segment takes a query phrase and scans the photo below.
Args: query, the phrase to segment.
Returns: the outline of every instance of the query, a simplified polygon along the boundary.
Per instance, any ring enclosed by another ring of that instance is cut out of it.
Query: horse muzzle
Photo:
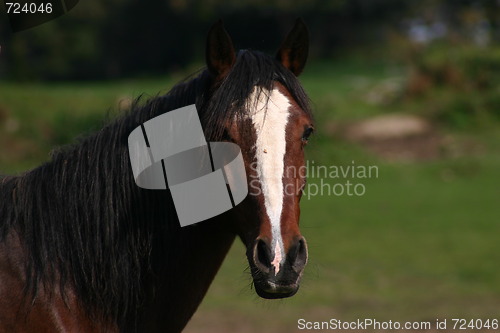
[[[252,249],[248,254],[253,279],[256,292],[260,297],[268,299],[286,298],[294,295],[298,290],[303,271],[307,262],[308,255],[306,239],[301,236],[294,241],[281,261],[277,262],[276,258],[277,254],[272,250],[267,241],[262,238],[258,238],[255,242]]]

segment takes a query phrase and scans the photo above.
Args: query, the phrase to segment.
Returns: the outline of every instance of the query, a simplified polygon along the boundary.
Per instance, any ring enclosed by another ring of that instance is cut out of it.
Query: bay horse
[[[209,30],[206,49],[206,68],[195,77],[178,84],[165,95],[155,97],[144,103],[137,101],[128,112],[96,132],[71,145],[53,150],[50,161],[19,176],[7,176],[0,179],[0,332],[181,332],[197,309],[235,238],[239,236],[245,245],[254,287],[258,295],[268,299],[289,297],[296,293],[307,259],[307,245],[299,230],[299,203],[305,175],[285,171],[304,167],[304,147],[313,128],[309,100],[297,78],[304,68],[308,51],[308,31],[302,20],[298,20],[274,57],[252,50],[235,51],[231,39],[220,21]],[[135,184],[130,165],[127,138],[132,130],[146,121],[166,112],[191,104],[196,105],[207,141],[223,141],[236,143],[242,151],[250,193],[237,207],[208,221],[180,228],[169,190],[145,190]]]

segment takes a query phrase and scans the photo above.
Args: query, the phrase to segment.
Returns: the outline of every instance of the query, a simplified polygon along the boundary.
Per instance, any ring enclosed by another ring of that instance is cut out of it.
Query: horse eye
[[[302,136],[302,141],[305,143],[307,143],[310,136],[313,132],[315,130],[311,127],[308,127],[304,132]]]

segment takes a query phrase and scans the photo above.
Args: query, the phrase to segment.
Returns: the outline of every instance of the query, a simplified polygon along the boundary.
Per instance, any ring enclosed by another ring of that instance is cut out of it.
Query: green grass
[[[382,320],[434,320],[438,318],[498,318],[500,305],[500,180],[498,174],[500,167],[500,137],[497,125],[453,134],[480,142],[482,149],[478,154],[415,164],[402,164],[385,162],[331,135],[328,124],[337,121],[348,121],[397,110],[405,105],[368,103],[365,97],[382,81],[405,76],[403,69],[369,64],[321,64],[313,65],[302,80],[314,103],[318,132],[308,145],[308,157],[317,164],[330,165],[376,165],[379,170],[379,178],[350,180],[364,184],[367,192],[362,196],[344,196],[326,195],[303,198],[301,228],[309,243],[310,258],[301,289],[293,298],[280,301],[260,300],[250,288],[250,279],[243,247],[238,240],[235,244],[197,314],[189,326],[187,332],[297,332],[297,319],[314,320],[376,318]],[[146,79],[99,83],[32,84],[25,85],[0,82],[0,110],[19,121],[19,130],[7,133],[1,123],[0,168],[1,172],[18,172],[46,160],[51,147],[71,140],[78,135],[98,127],[109,110],[118,110],[117,103],[120,98],[133,97],[144,92],[150,95],[167,90],[179,77],[161,79]],[[321,180],[312,178],[309,184],[318,184]],[[326,180],[331,184],[345,180]]]

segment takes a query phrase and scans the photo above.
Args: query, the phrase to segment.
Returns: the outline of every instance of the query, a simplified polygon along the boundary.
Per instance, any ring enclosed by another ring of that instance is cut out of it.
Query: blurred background
[[[273,54],[297,17],[302,17],[310,28],[311,44],[309,63],[300,79],[312,100],[317,129],[307,148],[308,159],[321,166],[378,166],[378,178],[309,178],[309,184],[361,183],[366,190],[363,196],[324,194],[302,199],[301,230],[309,242],[310,258],[299,294],[290,299],[274,301],[260,300],[252,289],[243,246],[236,242],[208,294],[185,332],[296,332],[298,318],[314,321],[365,319],[427,321],[457,318],[500,319],[500,34],[500,1],[438,0],[405,1],[391,0],[316,0],[291,2],[279,0],[204,1],[198,0],[81,0],[73,10],[52,22],[15,34],[10,31],[4,9],[0,6],[0,173],[20,173],[48,160],[50,150],[95,130],[128,106],[137,95],[154,96],[168,91],[173,85],[203,67],[205,40],[209,27],[221,17],[237,48],[256,48]]]

